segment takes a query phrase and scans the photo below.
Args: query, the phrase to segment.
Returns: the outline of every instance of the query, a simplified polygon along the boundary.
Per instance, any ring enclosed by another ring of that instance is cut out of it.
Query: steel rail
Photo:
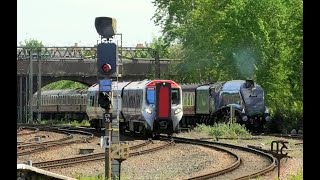
[[[176,137],[172,137],[173,140],[179,142],[188,142],[193,144],[197,144],[203,146],[203,145],[208,146],[214,147],[216,145],[222,146],[230,148],[239,149],[244,151],[249,152],[265,157],[271,161],[270,165],[263,169],[251,174],[236,178],[237,179],[239,180],[246,179],[254,178],[271,171],[276,167],[276,160],[273,156],[269,154],[255,149],[238,146],[230,144],[215,142],[204,141],[200,140],[184,138]],[[210,176],[209,174],[204,175],[195,177],[193,178],[205,179],[218,176],[218,175],[223,174],[231,171],[227,171],[223,173],[213,172],[211,177]],[[162,138],[166,138],[165,136],[161,136]]]
[[[70,165],[77,164],[83,162],[87,162],[92,161],[101,160],[105,159],[105,152],[101,153],[96,153],[94,154],[77,157],[61,159],[56,160],[33,163],[33,166],[44,169],[50,169],[58,167],[66,167]],[[144,154],[162,149],[172,144],[171,143],[171,142],[164,145],[149,149],[137,152],[131,153],[129,153],[129,157],[135,156],[139,155]],[[149,144],[152,141],[147,141],[145,142],[131,147],[128,149],[136,149],[145,145]]]

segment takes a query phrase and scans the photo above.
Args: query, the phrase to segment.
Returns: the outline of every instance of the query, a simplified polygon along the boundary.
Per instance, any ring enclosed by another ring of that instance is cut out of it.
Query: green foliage
[[[217,140],[220,138],[231,138],[235,139],[240,138],[247,138],[251,137],[251,136],[250,132],[247,131],[245,127],[237,123],[217,123],[212,126],[208,126],[201,124],[197,125],[197,126],[195,129],[196,131],[205,133],[216,138]]]
[[[77,175],[76,178],[78,180],[103,180],[105,179],[104,174],[100,174],[96,176],[89,176]],[[122,177],[120,178],[124,180],[128,180],[128,178],[120,176]],[[121,179],[118,177],[115,177],[115,179],[113,180],[117,180]]]
[[[286,1],[282,0],[276,0],[272,1],[266,0],[210,0],[191,0],[193,1],[183,0],[168,1],[166,0],[154,0],[153,3],[157,8],[156,12],[153,18],[155,23],[163,27],[164,39],[168,41],[177,41],[181,43],[183,55],[181,55],[182,63],[175,67],[175,71],[178,75],[173,79],[178,82],[214,82],[222,80],[241,79],[252,78],[265,89],[266,100],[269,107],[275,120],[280,121],[286,129],[292,126],[298,126],[302,124],[303,114],[302,72],[303,60],[303,25],[302,11],[303,1],[299,0]]]
[[[83,120],[79,122],[79,121],[74,120],[74,121],[56,120],[42,120],[38,123],[45,125],[57,125],[72,126],[78,127],[83,126],[90,126],[90,124],[88,120]]]
[[[39,41],[35,39],[28,39],[30,40],[26,40],[23,42],[25,43],[19,42],[20,46],[28,48],[40,48],[45,46],[42,44],[42,41]]]
[[[294,174],[289,176],[289,180],[302,180],[303,178],[303,170],[301,169]]]
[[[158,52],[159,52],[159,57],[161,58],[165,58],[169,56],[168,48],[168,44],[166,44],[165,40],[163,38],[159,37],[158,38],[154,37],[153,38],[153,39],[151,43],[150,44],[146,43],[146,47],[150,48]],[[153,54],[152,57],[154,57]]]
[[[81,180],[104,180],[105,178],[103,174],[100,174],[96,176],[88,176],[78,175],[76,178],[76,179]]]
[[[68,80],[60,80],[62,81],[58,81],[47,85],[42,88],[44,90],[52,90],[69,89],[86,89],[89,87],[80,83]]]

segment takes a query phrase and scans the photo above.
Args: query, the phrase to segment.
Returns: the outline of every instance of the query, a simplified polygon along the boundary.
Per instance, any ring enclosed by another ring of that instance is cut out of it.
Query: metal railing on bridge
[[[95,47],[50,47],[32,48],[32,49],[24,47],[17,47],[17,60],[29,60],[30,58],[29,52],[31,49],[31,53],[32,59],[36,60],[39,55],[42,60],[93,60],[96,58],[96,54],[97,48]],[[153,49],[149,48],[127,47],[118,47],[119,57],[125,59],[129,59],[137,61],[145,61],[143,60],[151,61],[155,60],[155,52]],[[161,57],[160,61],[173,61],[179,59],[172,59],[164,57]]]

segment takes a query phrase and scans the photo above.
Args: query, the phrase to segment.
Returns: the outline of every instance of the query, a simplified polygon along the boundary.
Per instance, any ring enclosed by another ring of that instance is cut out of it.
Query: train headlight
[[[174,114],[177,114],[181,112],[183,110],[181,108],[177,108],[174,112]]]
[[[152,110],[149,108],[145,108],[145,112],[149,114],[152,114]]]
[[[244,114],[245,114],[245,109],[243,108],[241,113]]]
[[[241,118],[243,119],[242,120],[245,122],[249,119],[247,118],[249,117],[245,116]]]

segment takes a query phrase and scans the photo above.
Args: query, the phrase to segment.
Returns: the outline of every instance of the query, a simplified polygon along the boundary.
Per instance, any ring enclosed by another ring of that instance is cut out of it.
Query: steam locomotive
[[[265,106],[264,96],[264,92],[260,85],[256,84],[253,80],[234,80],[230,81],[226,81],[209,84],[181,84],[182,91],[183,107],[183,112],[184,116],[180,122],[180,126],[183,127],[195,126],[202,123],[211,125],[218,122],[228,122],[232,121],[246,126],[247,129],[254,131],[263,131],[265,123],[270,120],[270,115],[268,107]]]

